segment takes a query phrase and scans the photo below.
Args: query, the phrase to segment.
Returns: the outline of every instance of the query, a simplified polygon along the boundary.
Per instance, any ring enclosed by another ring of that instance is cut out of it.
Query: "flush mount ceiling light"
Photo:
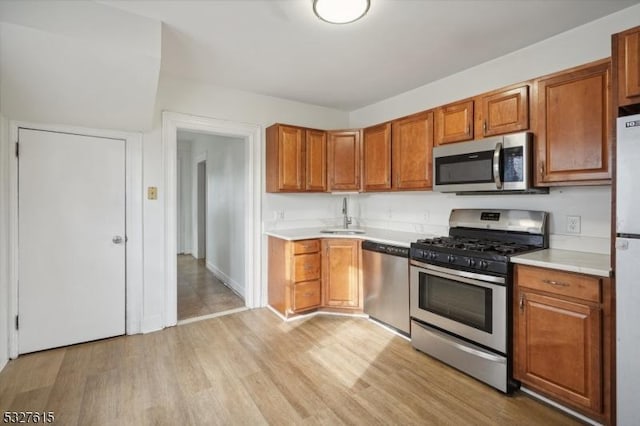
[[[313,0],[313,8],[314,12],[320,19],[329,23],[338,24],[344,24],[353,22],[359,19],[365,15],[369,9],[370,5],[370,0]]]

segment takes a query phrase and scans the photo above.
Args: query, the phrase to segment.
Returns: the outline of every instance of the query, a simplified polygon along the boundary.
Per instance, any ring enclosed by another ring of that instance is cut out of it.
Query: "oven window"
[[[419,308],[486,332],[492,334],[492,291],[488,288],[468,284],[427,274],[421,272],[420,276],[419,299]]]
[[[436,158],[436,184],[440,185],[470,183],[486,183],[493,182],[493,173],[492,169],[494,150],[490,151],[483,151],[470,154],[459,155]]]

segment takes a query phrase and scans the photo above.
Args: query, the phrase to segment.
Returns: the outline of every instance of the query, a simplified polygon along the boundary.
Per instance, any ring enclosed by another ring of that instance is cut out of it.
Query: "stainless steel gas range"
[[[411,340],[414,347],[504,392],[510,392],[516,384],[511,379],[512,366],[511,319],[512,268],[508,260],[510,256],[548,247],[547,213],[539,211],[509,210],[453,209],[449,217],[449,237],[419,240],[410,245],[410,294]]]

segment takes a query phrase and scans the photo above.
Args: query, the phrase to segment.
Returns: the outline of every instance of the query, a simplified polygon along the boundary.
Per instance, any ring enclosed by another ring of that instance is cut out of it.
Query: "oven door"
[[[452,269],[411,261],[410,276],[410,313],[413,318],[502,353],[506,353],[507,337],[507,291],[504,277],[486,275]]]

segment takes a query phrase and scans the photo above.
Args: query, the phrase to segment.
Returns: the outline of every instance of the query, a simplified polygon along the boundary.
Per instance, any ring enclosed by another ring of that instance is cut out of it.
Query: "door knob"
[[[115,244],[122,244],[124,240],[123,239],[121,236],[117,235],[112,238],[112,242]]]

